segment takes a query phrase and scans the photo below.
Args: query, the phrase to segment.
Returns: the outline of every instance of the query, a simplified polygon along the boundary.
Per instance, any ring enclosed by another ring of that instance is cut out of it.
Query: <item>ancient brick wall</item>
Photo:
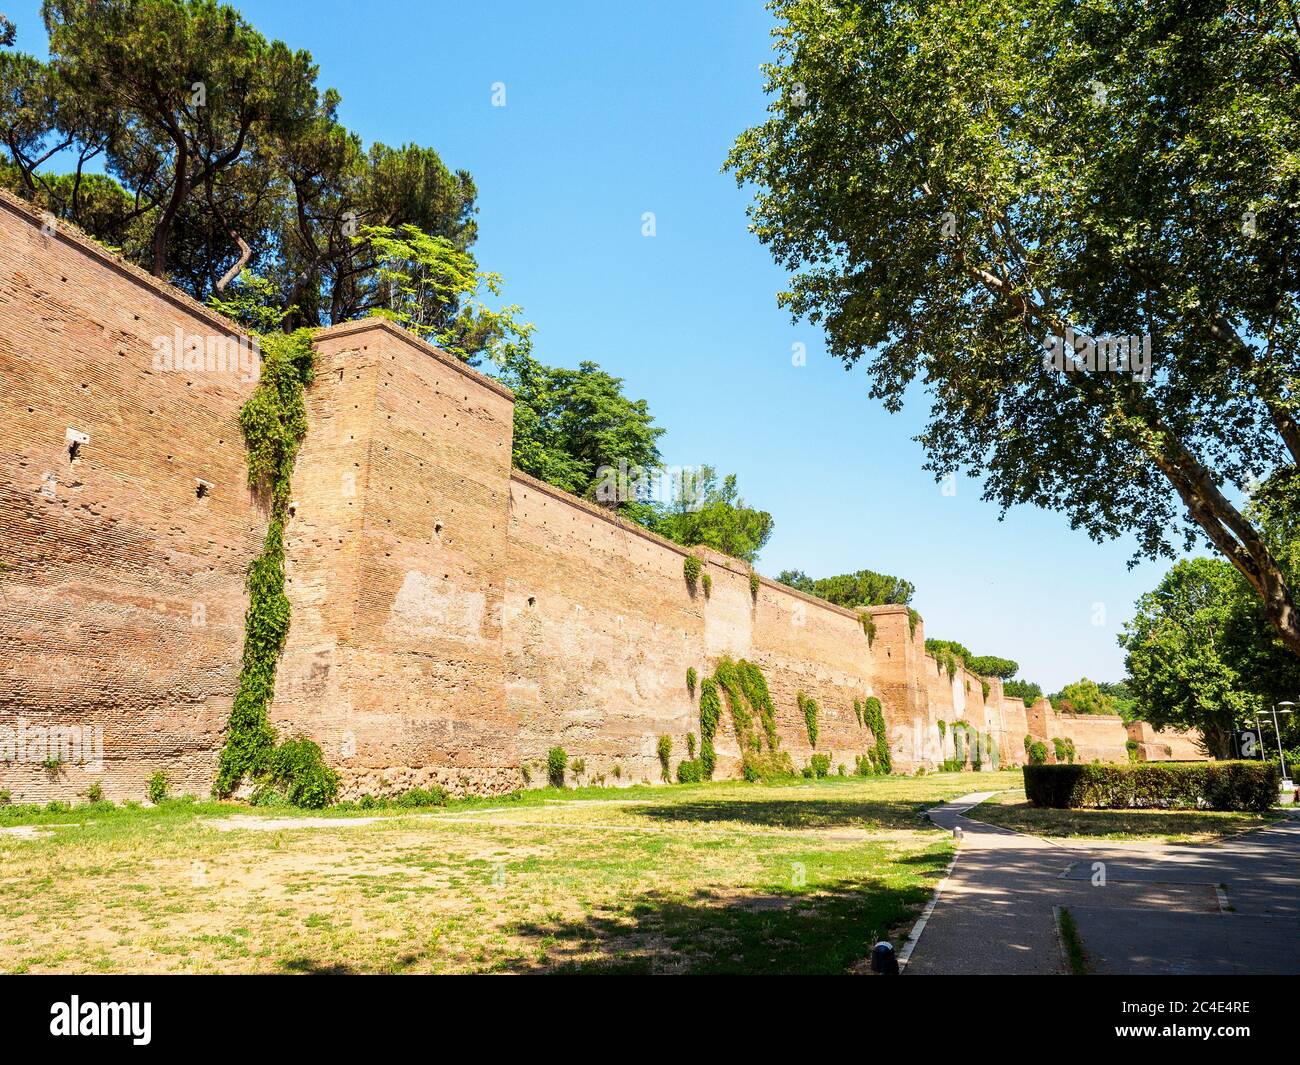
[[[1027,731],[1047,745],[1049,764],[1057,762],[1053,740],[1069,738],[1075,742],[1075,762],[1125,762],[1129,760],[1127,744],[1131,738],[1140,742],[1138,760],[1203,760],[1205,755],[1198,746],[1196,734],[1167,730],[1159,733],[1143,722],[1128,726],[1119,715],[1066,714],[1055,710],[1046,698],[1036,701],[1028,712]]]
[[[924,650],[924,625],[901,606],[870,607],[870,637],[860,616],[762,578],[755,595],[746,565],[699,547],[712,587],[689,589],[682,570],[688,551],[510,467],[513,400],[509,390],[387,322],[371,319],[327,328],[316,337],[317,377],[307,394],[309,428],[294,475],[286,542],[286,586],[294,614],[269,717],[281,735],[314,738],[343,778],[345,796],[439,783],[455,792],[504,790],[543,780],[546,752],[558,745],[583,766],[582,780],[659,780],[658,738],[672,737],[674,769],[699,731],[698,697],[687,690],[688,667],[705,677],[724,655],[755,662],[768,678],[782,747],[801,768],[814,752],[797,698],[801,692],[819,703],[817,752],[850,772],[873,739],[852,711],[854,700],[881,699],[896,772],[935,767],[951,756],[954,722],[996,742],[1002,764],[1022,763],[1025,731],[1049,738],[1062,723],[1045,702],[1031,710],[965,669],[951,677]],[[176,792],[207,793],[233,697],[242,646],[245,574],[265,535],[266,513],[246,487],[246,454],[236,417],[255,384],[256,366],[216,367],[200,358],[159,365],[169,337],[182,347],[241,340],[234,326],[65,229],[50,228],[12,198],[0,196],[0,407],[7,435],[0,473],[0,730],[0,784],[18,800],[75,797],[98,779],[109,798],[141,798],[149,774],[165,769]],[[10,756],[20,725],[102,728],[103,763],[50,766]],[[1068,722],[1080,751],[1123,760],[1126,733],[1108,721]],[[739,772],[740,752],[725,710],[716,741],[719,774]]]
[[[316,738],[345,781],[344,794],[391,791],[437,783],[457,791],[501,791],[517,786],[516,719],[505,695],[502,630],[513,400],[508,390],[387,322],[373,320],[336,326],[317,335],[317,379],[308,396],[309,431],[294,474],[294,511],[286,539],[286,575],[295,618],[278,678],[272,721],[283,732]]]
[[[1002,680],[992,677],[989,682],[996,694],[996,703],[1000,729],[998,741],[1003,764],[1014,765],[1022,765],[1028,760],[1024,747],[1024,737],[1029,733],[1028,710],[1022,699],[1007,696],[1003,690]]]
[[[1126,746],[1128,735],[1123,719],[1117,715],[1086,715],[1054,712],[1048,718],[1048,749],[1053,752],[1053,740],[1059,737],[1073,740],[1076,751],[1075,762],[1126,762],[1128,757]]]
[[[149,774],[165,769],[175,791],[208,792],[237,677],[243,637],[244,573],[265,536],[266,516],[246,487],[246,459],[236,414],[255,384],[257,366],[207,357],[237,353],[238,333],[225,321],[75,234],[49,224],[9,196],[0,195],[0,522],[0,758],[0,784],[16,801],[75,797],[98,781],[109,798],[142,799]],[[47,728],[82,730],[39,757]],[[179,332],[192,357],[175,364],[169,357]]]
[[[1155,730],[1148,722],[1132,722],[1127,725],[1127,738],[1138,744],[1137,757],[1139,761],[1193,761],[1204,760],[1206,756],[1197,732],[1172,729]]]
[[[873,667],[889,636],[869,642],[857,615],[762,579],[756,596],[751,591],[748,570],[736,560],[705,548],[694,548],[712,582],[707,595],[701,579],[692,593],[682,570],[689,551],[516,471],[512,478],[505,626],[507,699],[519,722],[519,756],[533,780],[541,780],[546,751],[556,744],[584,765],[586,779],[654,781],[662,774],[655,747],[662,734],[673,738],[672,766],[687,756],[686,734],[699,737],[698,700],[688,692],[687,669],[708,676],[723,656],[753,661],[763,669],[772,696],[781,744],[799,767],[814,753],[797,699],[799,691],[819,702],[817,752],[853,771],[856,757],[870,747],[870,732],[857,723],[852,701],[873,695]],[[716,740],[719,774],[738,773],[740,753],[726,712]],[[884,696],[892,737],[909,723],[891,710]]]

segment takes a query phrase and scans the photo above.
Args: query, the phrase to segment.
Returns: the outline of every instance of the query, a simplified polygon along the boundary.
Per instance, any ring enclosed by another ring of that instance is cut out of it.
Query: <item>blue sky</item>
[[[450,167],[470,169],[479,188],[480,264],[505,276],[506,294],[536,324],[538,357],[565,366],[590,358],[626,380],[629,395],[645,398],[662,427],[666,462],[736,472],[745,498],[775,515],[775,534],[758,562],[764,574],[797,567],[816,577],[867,567],[911,579],[928,635],[959,640],[976,652],[1013,658],[1049,692],[1076,678],[1118,679],[1124,671],[1116,636],[1139,594],[1155,585],[1164,563],[1127,568],[1132,543],[1093,544],[1058,514],[1020,508],[1002,520],[969,479],[947,496],[925,471],[916,436],[929,406],[921,395],[899,416],[868,399],[865,370],[848,371],[825,355],[819,330],[790,320],[775,304],[784,277],[745,225],[749,195],[719,170],[734,136],[765,114],[759,65],[769,57],[771,17],[758,0],[630,4],[495,1],[489,4],[321,0],[237,0],[236,5],[261,32],[313,52],[323,83],[342,92],[341,119],[368,141],[432,145]],[[44,55],[45,37],[36,0],[4,5],[19,29],[18,48]],[[656,214],[656,237],[641,236],[643,213]],[[505,83],[506,107],[492,107],[492,85]],[[806,344],[807,365],[791,365],[795,343]]]

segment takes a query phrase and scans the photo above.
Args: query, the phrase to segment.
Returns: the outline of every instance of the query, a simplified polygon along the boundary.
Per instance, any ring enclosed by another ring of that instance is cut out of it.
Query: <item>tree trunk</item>
[[[166,271],[167,247],[172,223],[188,191],[187,184],[187,156],[183,149],[178,151],[177,156],[174,184],[172,195],[156,226],[153,243],[153,264],[151,272],[155,277],[164,278]]]
[[[1286,578],[1259,533],[1222,494],[1202,465],[1177,442],[1173,441],[1164,450],[1152,455],[1157,465],[1178,493],[1191,515],[1217,549],[1234,566],[1260,598],[1264,615],[1290,651],[1300,658],[1300,614],[1297,610]]]
[[[1206,725],[1202,729],[1202,739],[1207,754],[1216,759],[1223,760],[1231,759],[1233,755],[1231,744],[1231,738],[1233,730],[1229,727],[1215,723]]]

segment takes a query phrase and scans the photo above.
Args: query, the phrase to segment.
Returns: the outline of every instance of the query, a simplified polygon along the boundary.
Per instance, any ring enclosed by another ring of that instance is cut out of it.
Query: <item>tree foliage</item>
[[[752,564],[772,535],[775,524],[771,514],[748,506],[740,495],[736,475],[730,473],[719,482],[714,467],[703,465],[696,470],[690,484],[671,501],[646,518],[646,522],[654,531],[685,546],[706,545]]]
[[[1101,693],[1114,699],[1115,710],[1126,722],[1139,719],[1136,707],[1136,702],[1129,684],[1126,680],[1117,682],[1098,682],[1098,687]]]
[[[915,591],[914,586],[904,579],[864,569],[851,573],[816,579],[810,578],[801,570],[785,570],[776,578],[779,582],[837,605],[852,609],[861,606],[897,604],[906,605],[910,603]]]
[[[573,369],[546,366],[532,354],[530,328],[499,346],[499,376],[515,393],[512,463],[520,469],[565,490],[614,509],[622,515],[683,546],[707,545],[752,564],[771,536],[775,524],[770,514],[748,506],[740,495],[735,474],[719,480],[715,469],[707,465],[674,474],[663,466],[658,442],[665,430],[655,424],[646,401],[627,398],[622,381],[588,360]]]
[[[645,400],[630,400],[623,392],[623,380],[601,370],[594,362],[584,361],[575,369],[550,367],[535,359],[528,344],[515,344],[505,347],[499,377],[515,391],[513,462],[521,470],[577,495],[594,498],[597,487],[606,480],[609,471],[625,473],[631,498],[600,499],[626,512],[628,516],[645,520],[644,477],[635,480],[636,473],[657,470],[661,461],[658,442],[664,430],[656,425]]]
[[[1143,555],[1173,557],[1179,545],[1207,539],[1241,574],[1292,651],[1300,653],[1300,626],[1291,584],[1257,524],[1234,502],[1253,480],[1294,473],[1300,457],[1297,390],[1300,293],[1300,32],[1290,0],[1179,6],[1112,0],[1063,5],[1045,0],[906,0],[888,5],[775,0],[777,61],[766,68],[771,117],[739,136],[728,161],[738,180],[757,186],[751,228],[794,279],[779,299],[795,316],[825,325],[829,351],[849,365],[866,358],[873,395],[896,411],[915,382],[932,397],[930,422],[920,437],[936,477],[964,468],[984,479],[984,496],[1005,508],[1024,503],[1059,510],[1096,540],[1133,534]],[[1045,363],[1045,344],[1063,345],[1067,328],[1092,336],[1149,336],[1154,373],[1091,372],[1074,359]]]
[[[493,289],[493,278],[478,272],[468,252],[476,237],[475,186],[468,172],[449,170],[434,150],[416,145],[366,147],[338,121],[339,94],[317,85],[318,69],[309,53],[265,38],[230,6],[210,0],[45,0],[42,11],[49,36],[49,63],[21,53],[0,52],[0,140],[9,157],[0,166],[0,183],[203,300],[224,289],[245,269],[263,278],[276,290],[286,332],[382,313],[428,333],[461,357],[476,357],[503,339],[495,323],[475,302],[479,289]],[[67,160],[73,168],[67,173],[50,172],[49,163]]]
[[[1041,686],[1037,683],[1021,679],[1012,679],[1004,682],[1003,690],[1005,696],[1022,699],[1028,706],[1043,697]]]
[[[45,0],[42,10],[51,43],[47,83],[54,103],[51,126],[55,136],[104,156],[107,169],[132,193],[138,218],[147,216],[147,238],[141,251],[154,275],[166,275],[174,230],[188,227],[187,241],[203,247],[218,238],[233,247],[268,221],[266,195],[273,181],[278,145],[294,141],[317,105],[316,68],[307,51],[292,52],[283,42],[266,40],[232,8],[206,0]],[[30,182],[29,161],[20,151],[14,160]],[[201,225],[193,209],[206,206]]]
[[[996,656],[989,656],[975,656],[966,660],[967,667],[973,672],[983,677],[997,677],[1005,681],[1013,677],[1019,670],[1019,665],[1016,661]]]
[[[925,650],[940,662],[950,667],[949,671],[954,672],[958,664],[964,665],[966,669],[982,677],[997,677],[1007,681],[1017,673],[1020,666],[1015,661],[995,656],[977,656],[963,645],[955,641],[927,638],[925,642]]]
[[[481,352],[494,362],[503,362],[531,332],[532,326],[518,323],[519,306],[492,309],[483,302],[484,295],[499,296],[502,278],[498,274],[481,272],[474,257],[443,236],[426,233],[409,222],[396,227],[363,226],[354,241],[373,261],[372,282],[378,293],[370,304],[370,314],[386,318],[466,362],[474,363]]]
[[[1065,686],[1060,692],[1049,697],[1055,709],[1063,713],[1113,715],[1119,713],[1119,703],[1115,697],[1103,691],[1097,682],[1082,677],[1081,680]]]
[[[1154,590],[1138,600],[1135,617],[1127,624],[1119,642],[1125,648],[1130,687],[1141,717],[1156,727],[1200,728],[1211,754],[1229,758],[1231,730],[1250,721],[1274,700],[1295,699],[1300,687],[1300,669],[1262,619],[1257,602],[1238,573],[1222,559],[1198,558],[1177,562]]]

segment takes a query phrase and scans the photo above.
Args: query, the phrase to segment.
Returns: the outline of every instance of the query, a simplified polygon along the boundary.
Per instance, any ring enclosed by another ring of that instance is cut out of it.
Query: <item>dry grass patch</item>
[[[531,793],[512,801],[377,817],[359,825],[286,814],[237,827],[246,809],[200,804],[63,816],[47,837],[0,836],[0,970],[7,972],[536,972],[557,971],[844,972],[865,955],[874,940],[906,925],[926,900],[951,855],[951,840],[916,817],[920,810],[982,784],[973,774],[918,778],[840,779],[785,785],[722,783],[685,787]]]
[[[1050,838],[1087,838],[1175,843],[1206,843],[1271,823],[1275,818],[1250,813],[1210,811],[1107,810],[1036,808],[1028,802],[1022,789],[999,794],[967,814],[973,819],[997,826]]]

